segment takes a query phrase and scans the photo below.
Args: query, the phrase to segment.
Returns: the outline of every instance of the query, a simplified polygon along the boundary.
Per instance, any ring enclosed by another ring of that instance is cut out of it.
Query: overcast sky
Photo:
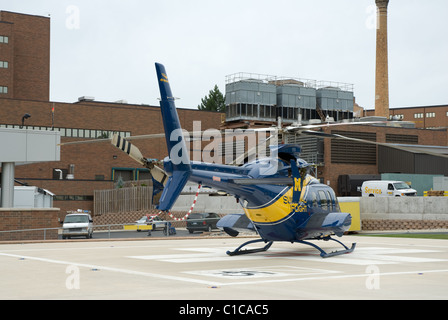
[[[196,108],[200,101],[216,83],[225,94],[225,76],[239,72],[246,72],[352,83],[358,104],[369,109],[374,107],[375,87],[375,45],[376,37],[374,0],[200,0],[0,0],[0,10],[47,16],[51,14],[51,101],[74,102],[81,96],[93,96],[100,101],[126,100],[130,103],[158,105],[158,91],[154,62],[165,64],[174,95],[179,98],[178,107]],[[448,0],[389,0],[389,55],[390,107],[448,104]]]

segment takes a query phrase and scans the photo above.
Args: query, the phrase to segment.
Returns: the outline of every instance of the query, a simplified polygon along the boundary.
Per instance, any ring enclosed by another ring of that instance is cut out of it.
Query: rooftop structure
[[[348,119],[352,117],[354,105],[353,84],[325,81],[319,81],[308,79],[239,72],[226,77],[226,121],[234,121],[255,120],[269,122],[275,122],[279,116],[285,124],[300,121],[308,121],[314,119],[319,119],[323,120],[327,117],[332,117],[336,120]]]

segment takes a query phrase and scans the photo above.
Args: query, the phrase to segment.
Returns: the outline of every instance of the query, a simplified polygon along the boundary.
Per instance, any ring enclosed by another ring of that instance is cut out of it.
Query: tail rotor
[[[145,167],[150,171],[153,182],[153,203],[158,203],[158,199],[157,195],[162,192],[168,180],[168,176],[166,172],[157,165],[157,164],[161,165],[159,161],[155,159],[148,159],[144,157],[139,149],[128,141],[117,134],[115,134],[111,140],[111,144],[122,151],[129,155],[133,159]]]

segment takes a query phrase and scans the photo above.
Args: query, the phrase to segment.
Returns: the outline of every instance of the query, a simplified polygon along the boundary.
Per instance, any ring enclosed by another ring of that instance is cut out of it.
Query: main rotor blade
[[[223,141],[226,136],[235,136],[244,135],[250,133],[272,131],[276,129],[270,128],[261,128],[259,129],[243,129],[232,132],[220,132],[224,136]],[[75,141],[60,143],[59,146],[75,145],[82,144],[89,144],[107,142],[111,142],[113,138],[106,138],[102,139],[95,139],[87,140]],[[165,133],[159,133],[155,134],[151,134],[134,136],[124,138],[128,141],[143,140],[165,138]],[[202,138],[205,131],[197,131],[189,132],[185,131],[184,135],[187,140],[192,141],[199,140]]]
[[[106,139],[94,139],[90,140],[76,141],[61,143],[57,146],[77,145],[78,144],[91,144],[96,143],[109,142],[112,140],[109,138]]]
[[[315,136],[321,138],[342,139],[355,142],[361,143],[372,144],[374,145],[388,147],[409,152],[426,154],[439,157],[448,158],[448,154],[433,152],[427,150],[423,150],[434,146],[424,146],[402,145],[392,144],[373,141],[356,138],[344,136],[339,134],[334,134],[315,131],[309,130],[303,130],[302,134]],[[448,153],[448,148],[445,147],[446,149]],[[440,148],[445,148],[440,146]]]
[[[82,144],[89,144],[107,142],[111,142],[113,138],[107,138],[105,139],[97,139],[87,140],[77,141],[67,142],[59,144],[59,146],[73,145]],[[165,138],[165,133],[160,133],[156,134],[152,134],[133,136],[128,137],[124,138],[128,141],[152,139]],[[202,137],[203,130],[199,132],[191,132],[185,133],[185,137],[189,137],[193,136],[194,137],[198,135]]]
[[[327,123],[312,125],[289,126],[283,129],[286,132],[290,133],[299,132],[299,133],[305,130],[312,129],[326,128],[331,127],[340,126],[361,125],[388,124],[401,123],[397,121],[361,121],[359,122],[345,122]]]
[[[242,164],[247,157],[258,149],[258,154],[266,154],[266,152],[265,152],[268,147],[268,142],[273,138],[277,138],[278,136],[278,132],[275,132],[275,133],[271,135],[263,141],[250,149],[243,154],[237,157],[233,162],[229,163],[229,165],[235,165]]]
[[[152,134],[144,135],[134,136],[126,137],[125,139],[129,141],[138,140],[152,139],[161,138],[165,138],[165,134],[164,133],[160,133],[158,134]]]
[[[266,184],[281,185],[290,186],[294,185],[293,178],[291,177],[280,177],[276,178],[249,178],[233,179],[228,181],[239,185],[255,185]]]

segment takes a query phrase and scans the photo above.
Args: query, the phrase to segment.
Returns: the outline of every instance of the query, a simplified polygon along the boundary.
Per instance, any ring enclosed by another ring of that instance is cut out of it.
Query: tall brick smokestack
[[[388,69],[388,22],[387,11],[389,0],[376,0],[378,18],[377,33],[376,62],[376,86],[375,109],[375,115],[389,118],[389,92]]]

